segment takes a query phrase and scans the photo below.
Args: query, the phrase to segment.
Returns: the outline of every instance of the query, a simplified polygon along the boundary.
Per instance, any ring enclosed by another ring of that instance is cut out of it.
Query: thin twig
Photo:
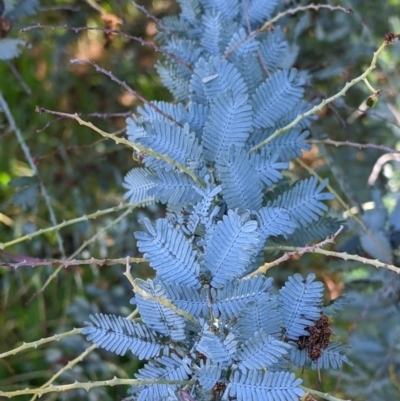
[[[110,134],[103,131],[93,124],[93,123],[82,120],[76,113],[72,114],[49,110],[41,107],[36,107],[36,111],[40,113],[46,113],[54,115],[62,116],[67,118],[74,119],[81,125],[87,126],[104,137],[112,140],[118,144],[123,144],[128,147],[136,151],[144,153],[154,157],[158,159],[162,160],[175,167],[181,172],[188,175],[192,178],[195,183],[204,188],[205,184],[202,180],[195,175],[193,171],[188,168],[180,163],[177,162],[172,158],[166,155],[158,153],[137,143],[134,143],[124,138],[120,138],[114,133]]]
[[[117,83],[129,92],[132,96],[136,97],[151,108],[156,112],[164,117],[170,121],[177,124],[179,126],[183,126],[176,121],[173,117],[164,112],[160,109],[153,103],[149,101],[129,86],[126,82],[119,79],[110,71],[104,69],[94,62],[90,60],[86,59],[71,59],[70,62],[71,64],[82,63],[86,63],[92,65],[98,71],[109,77],[113,81]]]
[[[384,164],[385,164],[390,161],[395,161],[400,162],[400,155],[398,154],[385,154],[378,158],[378,159],[375,163],[372,170],[367,182],[368,182],[368,185],[373,185],[377,179],[382,168]]]
[[[47,228],[41,229],[35,232],[28,234],[5,243],[0,243],[0,248],[1,250],[16,244],[29,240],[46,233],[51,232],[57,231],[67,226],[79,223],[80,222],[98,218],[98,217],[112,213],[117,212],[121,210],[133,207],[139,207],[144,205],[150,201],[150,199],[144,201],[133,204],[122,204],[106,209],[97,211],[93,213],[81,216],[77,218],[65,221],[56,225]]]
[[[160,297],[149,294],[145,291],[137,284],[135,279],[132,276],[130,272],[131,267],[129,261],[130,257],[126,257],[126,270],[124,274],[133,287],[133,291],[141,296],[145,299],[152,300],[157,302],[165,306],[190,321],[198,327],[198,323],[191,314],[177,307],[170,301],[165,298]]]
[[[331,394],[324,392],[322,392],[312,389],[302,386],[303,390],[307,391],[305,392],[311,395],[316,396],[325,400],[330,401],[352,401],[349,399],[347,400],[341,399],[331,395]]]
[[[26,83],[21,75],[17,69],[11,61],[7,60],[5,60],[5,62],[10,69],[13,74],[16,78],[21,86],[28,95],[28,96],[32,96],[32,91]]]
[[[278,129],[270,136],[266,139],[250,149],[248,153],[251,153],[266,145],[278,136],[287,131],[297,126],[299,122],[323,109],[326,105],[345,95],[349,89],[365,78],[370,72],[376,68],[376,63],[378,58],[381,53],[386,47],[386,46],[394,42],[387,39],[385,40],[374,54],[373,58],[369,67],[365,71],[364,73],[348,82],[345,85],[342,89],[334,95],[326,99],[325,99],[308,111],[306,113],[300,114],[290,123],[282,128]]]
[[[78,6],[48,6],[46,7],[40,7],[40,12],[59,11],[66,11],[77,12],[81,11],[81,8]]]
[[[11,267],[15,269],[22,267],[40,267],[44,266],[65,267],[65,268],[69,267],[87,265],[111,266],[112,265],[126,265],[126,257],[122,258],[110,259],[98,259],[93,257],[89,259],[79,260],[75,259],[61,260],[23,260],[20,262],[13,263],[9,262],[4,262],[0,261],[0,265],[3,266]],[[130,263],[143,263],[147,261],[143,258],[140,258],[130,257],[129,259]]]
[[[110,29],[99,27],[71,27],[67,25],[58,26],[48,25],[43,25],[39,23],[38,24],[22,28],[19,32],[22,33],[35,29],[61,29],[70,30],[76,33],[83,31],[100,31],[106,34],[114,34],[119,35],[127,39],[132,40],[138,42],[143,46],[147,46],[171,59],[175,61],[179,64],[186,68],[191,72],[193,72],[193,67],[189,64],[172,53],[166,51],[159,47],[153,42],[146,41],[142,38],[130,35],[121,31],[117,29]]]
[[[146,16],[148,18],[152,20],[164,31],[177,39],[179,39],[180,38],[165,25],[162,22],[162,21],[148,11],[145,7],[138,4],[135,1],[131,0],[131,2],[135,7],[143,12]]]
[[[90,113],[77,113],[80,117],[84,116],[85,117],[91,117],[103,119],[112,118],[126,118],[132,116],[132,111],[127,112],[105,113],[96,113],[98,112]],[[66,117],[58,117],[51,121],[47,122],[43,128],[39,129],[36,130],[37,133],[43,132],[45,130],[53,124],[65,118]],[[125,131],[125,129],[122,129],[121,132]],[[87,146],[91,146],[93,145],[89,145]]]
[[[357,215],[352,213],[351,216],[359,225],[364,232],[371,240],[375,245],[386,257],[391,258],[391,255],[388,255],[386,250],[382,248],[381,244],[376,241],[375,237],[369,228],[365,225],[364,221],[357,216]],[[334,194],[335,198],[341,205],[346,212],[351,209],[332,186],[328,183],[327,188],[330,192]],[[299,158],[295,161],[312,175],[316,176],[321,183],[322,179],[319,176],[315,170],[308,166]],[[360,212],[359,208],[357,208],[357,212]]]
[[[136,208],[132,205],[123,213],[115,219],[109,224],[100,230],[96,232],[96,234],[82,244],[73,254],[69,256],[68,260],[71,261],[82,251],[86,248],[86,246],[108,230],[124,218]],[[46,281],[38,291],[32,295],[32,297],[28,300],[28,304],[38,295],[44,291],[51,282],[55,279],[65,266],[66,265],[59,265],[59,267],[50,275]]]
[[[265,274],[267,270],[273,267],[278,265],[294,256],[300,256],[306,253],[314,253],[317,249],[330,243],[335,243],[336,238],[344,228],[343,226],[340,226],[337,232],[318,243],[299,248],[291,248],[294,249],[287,252],[279,258],[274,261],[265,263],[256,270],[250,274],[244,277],[245,279],[250,278],[256,275],[261,274]]]
[[[50,196],[47,191],[47,190],[40,177],[38,169],[31,154],[30,150],[25,141],[21,132],[17,126],[13,116],[1,92],[0,93],[0,107],[3,108],[4,112],[9,123],[11,129],[15,134],[17,138],[18,142],[21,147],[30,167],[34,174],[37,178],[39,183],[40,190],[45,201],[46,206],[49,213],[50,220],[53,226],[57,225],[57,220],[53,209],[51,200]],[[59,233],[57,232],[55,233],[58,245],[59,250],[63,258],[65,258],[65,252],[62,239]]]
[[[75,328],[70,331],[63,333],[58,334],[32,342],[28,343],[24,343],[20,346],[12,350],[0,354],[0,359],[12,355],[14,355],[24,350],[32,348],[36,348],[41,345],[50,342],[54,341],[58,341],[64,338],[79,334],[81,333],[82,329],[77,329]]]
[[[254,31],[250,32],[250,34],[243,39],[237,43],[224,54],[224,59],[226,59],[241,45],[252,38],[268,30],[279,20],[289,15],[293,15],[299,12],[306,11],[311,9],[318,10],[323,8],[328,9],[332,11],[338,10],[352,15],[352,10],[347,8],[347,9],[339,6],[335,6],[319,4],[311,4],[304,6],[300,6],[293,8],[287,10],[278,14],[273,18],[265,23],[262,27]]]
[[[68,370],[72,369],[76,364],[82,361],[88,355],[93,351],[98,348],[96,344],[93,344],[83,352],[75,358],[67,363],[64,367],[57,371],[47,382],[43,384],[40,388],[43,389],[47,387],[52,384],[55,380],[65,372]],[[31,399],[31,401],[34,401],[38,396],[39,398],[39,394],[35,394]]]
[[[377,268],[385,268],[394,272],[400,275],[400,267],[382,262],[378,260],[375,260],[359,256],[360,255],[349,254],[345,252],[338,252],[332,251],[316,248],[313,253],[321,254],[326,256],[330,256],[344,260],[348,261],[349,260],[360,262],[360,263],[373,266]],[[301,250],[302,248],[293,247],[285,246],[268,246],[263,249],[267,251],[277,251],[277,250],[289,252],[294,252],[297,250]]]
[[[353,14],[353,10],[349,8],[345,8],[340,6],[336,6],[320,4],[311,4],[304,6],[300,6],[286,10],[277,14],[275,17],[268,21],[260,28],[258,30],[259,33],[263,32],[267,30],[272,26],[279,20],[289,15],[293,15],[297,13],[302,12],[309,10],[314,10],[318,11],[321,9],[327,9],[331,11],[341,11],[348,14]]]
[[[10,391],[8,392],[0,390],[0,396],[9,398],[23,395],[36,394],[40,396],[47,393],[58,392],[58,393],[72,390],[81,389],[88,391],[93,388],[107,386],[127,385],[132,386],[140,386],[160,384],[169,385],[193,385],[197,382],[188,380],[182,380],[152,379],[125,379],[114,377],[113,379],[101,381],[85,382],[75,382],[71,384],[54,386],[43,388],[27,388],[22,390]]]
[[[304,142],[318,144],[330,145],[338,147],[343,146],[355,147],[359,149],[362,149],[371,148],[384,151],[390,153],[396,153],[400,154],[400,151],[383,145],[371,144],[370,143],[366,144],[358,143],[347,141],[336,141],[329,139],[320,140],[316,139],[310,139],[312,140],[307,140]]]

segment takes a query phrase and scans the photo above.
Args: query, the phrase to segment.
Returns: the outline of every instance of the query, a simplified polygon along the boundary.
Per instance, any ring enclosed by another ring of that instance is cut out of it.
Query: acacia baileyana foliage
[[[329,323],[323,303],[323,286],[312,273],[305,279],[296,273],[278,292],[274,291],[272,280],[263,275],[249,276],[263,260],[263,248],[268,241],[278,241],[293,245],[303,245],[331,234],[337,229],[337,223],[324,215],[327,209],[324,202],[333,196],[323,190],[327,183],[311,178],[289,185],[281,172],[289,167],[288,162],[310,147],[305,141],[310,120],[305,119],[298,126],[272,139],[256,151],[251,150],[312,106],[303,98],[306,75],[293,68],[294,52],[278,24],[272,31],[249,35],[249,29],[255,30],[281,7],[277,0],[180,0],[181,15],[162,20],[158,41],[168,56],[156,66],[161,78],[176,99],[174,103],[158,102],[148,103],[127,121],[128,138],[142,150],[136,155],[144,165],[129,172],[125,179],[126,197],[131,202],[148,200],[167,204],[167,217],[154,221],[144,220],[145,232],[135,232],[138,247],[156,273],[155,279],[135,280],[141,289],[131,301],[140,313],[140,322],[103,314],[96,314],[82,331],[88,339],[103,348],[121,355],[130,350],[146,363],[135,378],[162,380],[164,382],[130,388],[130,400],[216,400],[223,399],[296,401],[303,395],[301,381],[292,371],[295,366],[317,369],[339,368],[347,360],[342,346],[331,341]],[[165,380],[188,381],[188,385],[168,384]]]

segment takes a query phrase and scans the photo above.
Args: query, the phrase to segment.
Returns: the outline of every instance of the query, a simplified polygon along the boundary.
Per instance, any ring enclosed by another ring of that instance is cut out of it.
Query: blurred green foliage
[[[125,173],[134,166],[131,151],[106,140],[72,120],[35,112],[35,106],[68,113],[77,113],[106,132],[122,132],[125,125],[124,116],[116,113],[130,113],[141,103],[117,84],[88,64],[70,64],[70,59],[85,58],[92,60],[130,86],[147,99],[171,99],[161,84],[153,66],[158,55],[149,47],[117,35],[108,37],[101,31],[73,30],[62,27],[107,27],[107,21],[127,34],[151,40],[156,25],[129,1],[41,1],[42,9],[38,14],[14,22],[9,37],[23,38],[30,44],[19,57],[9,62],[0,62],[0,89],[27,144],[50,197],[58,223],[118,205],[123,199],[122,179]],[[324,374],[319,385],[316,373],[303,375],[308,386],[359,400],[383,400],[400,399],[400,359],[393,356],[393,352],[400,354],[400,319],[395,307],[390,319],[381,312],[388,300],[383,295],[390,290],[394,292],[389,308],[400,301],[400,293],[395,285],[399,279],[386,272],[375,272],[370,268],[353,263],[308,254],[298,260],[285,263],[270,273],[283,280],[292,272],[314,272],[325,282],[330,296],[334,298],[344,291],[354,296],[341,322],[336,319],[334,326],[340,341],[361,345],[364,353],[373,348],[382,360],[382,371],[362,360],[335,378]],[[131,288],[123,276],[123,266],[80,266],[63,269],[45,289],[40,291],[57,267],[22,267],[16,270],[0,265],[0,353],[14,348],[22,342],[32,341],[81,326],[90,313],[99,312],[129,315]],[[326,10],[296,14],[286,24],[300,47],[296,67],[309,71],[308,96],[317,102],[335,93],[369,66],[373,52],[383,41],[387,31],[400,32],[400,0],[377,2],[359,0],[342,0],[341,5],[355,11],[352,15]],[[312,128],[312,138],[383,145],[400,150],[400,42],[386,49],[369,81],[374,88],[383,90],[377,106],[362,113],[356,111],[371,94],[365,86],[359,85],[351,89],[348,95],[327,107]],[[86,244],[76,257],[80,259],[138,256],[132,236],[143,213],[162,215],[163,209],[154,207],[147,210],[136,210],[105,231],[123,211],[78,223],[60,230],[65,256],[58,245],[55,233],[50,232],[16,244],[0,252],[0,261],[11,262],[30,257],[47,259],[67,257]],[[16,203],[15,194],[31,184],[22,177],[31,177],[33,173],[5,116],[0,113],[0,244],[52,225],[48,209],[37,186],[31,187],[32,202],[24,208]],[[331,184],[351,207],[364,205],[371,200],[371,189],[366,183],[374,165],[383,152],[374,148],[336,147],[318,144],[302,158],[303,162],[321,175],[330,177]],[[70,360],[84,351],[87,345],[82,338],[72,338],[0,360],[0,388],[5,391],[27,387],[39,387]],[[131,378],[139,363],[130,356],[118,358],[110,353],[95,351],[77,366],[57,379],[57,384],[104,379],[114,376]],[[391,208],[400,189],[400,162],[394,159],[385,165],[376,182],[385,203]],[[121,399],[126,395],[122,387],[74,393],[74,399]],[[172,0],[139,2],[159,18],[177,10]],[[374,325],[383,325],[383,318],[395,338],[387,340]],[[61,27],[33,29],[20,34],[18,29],[38,24]],[[292,168],[293,176],[305,176],[307,172],[297,165]],[[72,394],[45,395],[49,399],[70,399]],[[134,274],[146,277],[151,271],[137,267]],[[331,206],[341,218],[343,210],[337,202]],[[392,341],[393,349],[378,341],[379,335],[383,342]],[[297,28],[292,29],[291,20],[299,21]],[[107,114],[104,119],[93,113]],[[309,1],[293,2],[304,5]]]

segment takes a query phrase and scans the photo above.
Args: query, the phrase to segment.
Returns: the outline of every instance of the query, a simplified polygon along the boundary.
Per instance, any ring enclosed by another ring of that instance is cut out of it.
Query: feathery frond
[[[136,304],[143,322],[151,329],[160,334],[175,341],[183,341],[185,338],[185,319],[175,311],[161,303],[157,300],[145,297],[137,293],[134,298],[131,299],[131,304]],[[159,285],[155,285],[152,280],[148,279],[147,281],[137,280],[137,283],[150,297],[167,298],[165,290]]]
[[[196,376],[200,383],[202,387],[206,390],[212,390],[216,383],[220,378],[222,373],[222,369],[221,365],[212,363],[210,359],[207,359],[205,363],[201,360],[200,366],[196,370]]]
[[[271,32],[266,32],[261,36],[260,41],[260,56],[262,59],[263,63],[270,74],[274,73],[280,67],[288,49],[288,42],[284,39],[284,35],[282,30],[279,26]]]
[[[216,166],[217,170],[217,176],[221,183],[223,199],[227,204],[230,209],[238,209],[239,213],[243,213],[247,210],[251,211],[258,210],[261,206],[262,201],[261,180],[259,179],[254,167],[250,161],[249,157],[244,149],[233,146],[231,146],[227,157],[218,162]]]
[[[285,237],[288,235],[293,233],[297,227],[296,223],[287,209],[283,207],[273,207],[267,206],[262,208],[261,208],[257,214],[257,218],[259,222],[260,226],[259,230],[260,232],[261,244],[264,244],[267,239],[272,236],[279,236],[281,235]]]
[[[291,347],[291,345],[278,340],[272,336],[268,335],[261,329],[260,331],[256,331],[240,348],[234,358],[236,360],[240,360],[239,368],[243,369],[244,368],[251,370],[261,369],[272,366],[280,361],[283,355],[287,354]]]
[[[252,119],[252,109],[248,102],[247,96],[242,96],[234,97],[230,90],[215,97],[210,105],[211,112],[204,128],[202,139],[202,144],[204,147],[204,158],[209,164],[222,160],[222,158],[228,156],[229,146],[234,145],[243,147],[251,129]]]
[[[246,221],[230,209],[228,215],[224,216],[222,221],[218,222],[215,229],[208,239],[202,261],[202,265],[211,272],[212,276],[211,284],[213,287],[220,288],[226,283],[231,281],[235,278],[239,278],[243,274],[255,255],[256,246],[259,242],[257,229],[258,225],[255,220]]]
[[[201,335],[199,343],[196,346],[196,350],[204,355],[214,363],[218,363],[223,366],[227,366],[231,361],[232,355],[234,355],[236,349],[233,335],[229,335],[226,339],[210,330],[204,330]]]
[[[111,351],[118,355],[124,355],[128,349],[140,359],[148,359],[159,355],[164,349],[164,353],[167,348],[155,335],[146,325],[140,324],[133,321],[112,315],[97,314],[89,316],[92,322],[85,322],[88,326],[82,329],[82,334],[86,336],[87,340],[108,351]]]
[[[309,274],[305,280],[298,273],[293,276],[288,278],[288,280],[279,292],[279,299],[285,332],[285,337],[290,340],[296,341],[301,336],[309,336],[310,334],[305,328],[313,325],[315,321],[320,318],[322,304],[323,290],[323,286],[321,282],[315,282],[315,274]]]
[[[269,202],[267,206],[280,207],[286,209],[299,225],[306,226],[313,222],[318,220],[328,208],[323,202],[324,201],[333,199],[333,194],[326,192],[322,192],[327,184],[327,180],[323,180],[319,185],[316,177],[311,177],[311,178],[297,182],[292,188],[281,195],[273,202]]]
[[[155,201],[159,201],[162,203],[168,203],[172,205],[194,204],[202,198],[196,190],[196,185],[190,177],[177,171],[167,171],[159,170],[156,177],[153,178],[153,183],[152,187],[148,189],[148,196],[153,197]]]
[[[138,379],[155,379],[178,380],[187,380],[192,371],[189,366],[192,361],[188,358],[181,358],[175,354],[171,354],[171,356],[163,356],[147,363],[143,368],[139,369],[139,373],[134,376]],[[127,391],[131,394],[140,393],[137,397],[137,401],[158,401],[166,399],[170,393],[170,389],[176,389],[178,385],[164,384],[154,384],[146,386],[132,387]]]
[[[296,379],[294,374],[287,372],[274,372],[253,370],[242,372],[235,370],[230,378],[225,393],[231,397],[235,398],[239,401],[269,401],[273,400],[288,401],[296,401],[305,394],[301,387],[302,379]]]
[[[257,89],[252,99],[254,114],[253,126],[256,128],[263,128],[274,127],[277,121],[297,105],[303,97],[304,90],[302,86],[305,82],[300,78],[296,68],[289,70],[281,70],[276,72],[269,77],[266,82]]]
[[[212,307],[213,311],[216,316],[222,315],[231,318],[238,316],[241,310],[250,302],[256,302],[265,297],[265,293],[271,288],[272,283],[272,279],[266,279],[262,276],[257,276],[250,279],[246,279],[239,281],[232,281],[228,283],[221,289],[217,289],[211,288]]]
[[[128,190],[124,195],[124,199],[128,199],[130,203],[134,203],[143,201],[149,198],[149,202],[152,202],[153,197],[148,194],[148,191],[156,185],[154,177],[149,170],[142,168],[136,168],[129,171],[124,180],[123,187]]]
[[[351,366],[353,365],[352,363],[344,354],[347,350],[343,344],[335,343],[330,343],[326,349],[322,350],[321,357],[317,361],[312,363],[312,368],[315,369],[319,368],[320,369],[341,369],[344,362],[345,363]]]
[[[286,162],[279,161],[280,159],[280,152],[278,151],[269,153],[269,151],[264,146],[259,153],[252,153],[250,156],[250,160],[264,185],[267,187],[269,187],[278,182],[283,176],[279,170],[288,169],[290,165]]]
[[[135,236],[137,240],[137,245],[140,251],[149,262],[151,267],[155,269],[159,277],[165,280],[197,288],[200,286],[198,275],[199,273],[199,265],[196,259],[196,254],[189,243],[181,232],[175,229],[169,221],[165,219],[157,219],[155,229],[151,224],[150,220],[146,218],[144,223],[149,233],[141,232],[135,232]]]
[[[256,331],[262,331],[268,335],[278,338],[281,336],[282,319],[279,310],[278,298],[274,296],[267,296],[267,295],[255,302],[249,302],[246,307],[242,309],[237,317],[237,321],[234,327],[234,329],[241,340],[250,339]]]

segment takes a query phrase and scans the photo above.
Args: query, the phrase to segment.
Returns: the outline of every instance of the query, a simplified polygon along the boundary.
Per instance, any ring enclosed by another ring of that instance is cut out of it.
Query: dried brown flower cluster
[[[314,326],[309,326],[306,330],[310,332],[310,336],[301,336],[298,341],[298,349],[307,349],[308,355],[311,360],[315,362],[319,359],[324,349],[327,348],[330,342],[330,337],[331,333],[330,324],[328,317],[322,313],[320,319],[315,322]]]

